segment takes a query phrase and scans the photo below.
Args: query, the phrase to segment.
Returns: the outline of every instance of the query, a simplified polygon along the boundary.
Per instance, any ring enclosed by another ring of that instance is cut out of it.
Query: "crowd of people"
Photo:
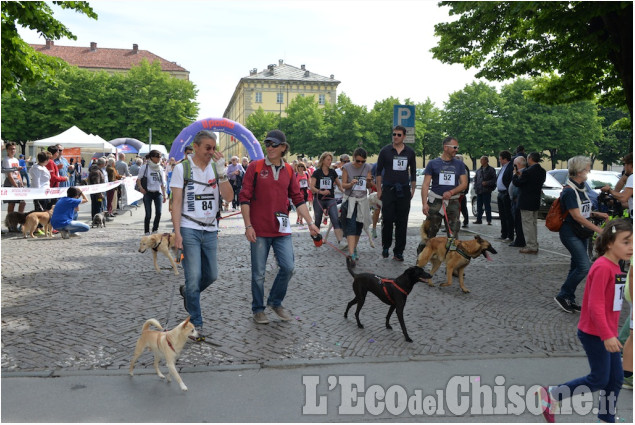
[[[297,211],[297,226],[306,224],[312,237],[318,238],[321,226],[330,220],[339,248],[347,257],[347,265],[355,267],[359,257],[357,246],[363,227],[376,226],[379,211],[371,212],[369,194],[376,192],[382,216],[381,255],[387,259],[394,240],[393,260],[403,262],[411,200],[416,192],[416,156],[413,149],[404,144],[407,129],[398,125],[392,131],[392,141],[381,149],[376,164],[367,164],[368,154],[362,147],[336,161],[332,152],[323,152],[315,163],[302,157],[288,164],[285,159],[290,147],[282,130],[270,131],[264,141],[266,158],[254,161],[233,156],[227,165],[213,132],[203,130],[195,136],[182,161],[166,160],[159,151],[151,150],[146,157],[125,161],[125,155],[94,158],[88,168],[88,178],[82,179],[83,160],[67,162],[59,144],[37,154],[36,162],[27,172],[25,158],[15,158],[16,146],[8,142],[2,165],[6,178],[3,186],[45,188],[69,185],[66,198],[33,200],[35,211],[47,211],[57,203],[51,221],[64,238],[89,227],[77,221],[78,206],[88,200],[74,183],[99,184],[137,175],[137,189],[141,192],[145,209],[144,234],[158,233],[163,204],[170,198],[170,211],[178,249],[182,249],[185,284],[179,288],[186,308],[201,338],[205,339],[199,294],[218,279],[217,249],[218,222],[221,210],[241,211],[251,255],[252,319],[259,324],[270,323],[265,311],[268,306],[282,321],[292,320],[290,312],[282,305],[295,267],[289,213]],[[564,397],[559,390],[584,384],[617,395],[624,379],[632,388],[632,312],[624,345],[616,338],[622,290],[615,285],[630,281],[626,274],[632,255],[632,152],[623,158],[624,172],[617,186],[601,188],[626,208],[628,219],[611,220],[606,212],[594,210],[586,181],[591,168],[591,159],[580,155],[568,160],[568,177],[559,198],[563,220],[558,237],[571,256],[570,270],[554,300],[567,313],[580,313],[579,337],[590,361],[592,375],[555,387],[546,388],[542,395],[545,407]],[[500,170],[498,174],[483,155],[472,183],[477,199],[475,225],[492,224],[491,195],[496,188],[501,232],[500,239],[523,254],[539,254],[538,217],[546,174],[539,152],[526,153],[520,145],[514,155],[506,149],[499,153]],[[462,228],[469,227],[466,200],[470,182],[469,170],[459,153],[459,141],[452,136],[442,140],[442,154],[427,164],[421,189],[422,211],[426,218],[422,228],[429,240],[437,235],[444,221],[446,237],[458,239]],[[101,213],[112,221],[121,189],[114,188],[103,193],[91,194],[91,216]],[[266,301],[264,290],[266,263],[272,248],[279,268]],[[576,288],[587,277],[587,283],[581,306],[576,301]],[[596,235],[597,260],[588,256],[588,245]],[[7,201],[10,213],[18,202],[20,211],[24,211],[25,201]],[[624,369],[614,355],[624,349]],[[603,420],[615,420],[611,414],[599,417]],[[551,410],[545,409],[545,418],[552,419]]]

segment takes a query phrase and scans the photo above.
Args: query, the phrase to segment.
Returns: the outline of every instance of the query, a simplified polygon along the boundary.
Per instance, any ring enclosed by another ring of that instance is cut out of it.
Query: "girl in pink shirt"
[[[618,322],[621,311],[626,278],[619,265],[619,260],[629,260],[633,252],[633,229],[631,220],[617,219],[608,223],[596,242],[596,248],[600,256],[590,268],[585,289],[578,330],[578,336],[585,350],[591,370],[589,374],[555,387],[542,388],[541,394],[543,409],[543,415],[548,422],[555,422],[554,413],[558,402],[575,394],[599,391],[598,419],[605,422],[615,422],[615,410],[623,379],[623,372],[620,354],[622,346],[618,339]]]

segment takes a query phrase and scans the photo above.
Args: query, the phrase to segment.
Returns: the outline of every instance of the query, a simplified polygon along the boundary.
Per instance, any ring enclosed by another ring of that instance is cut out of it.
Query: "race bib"
[[[455,174],[454,171],[448,170],[442,170],[439,174],[439,185],[453,186],[457,185],[456,184]]]
[[[215,217],[215,202],[216,202],[214,194],[198,194],[194,196],[195,212],[195,216],[200,218]]]
[[[613,304],[613,311],[622,311],[622,305],[624,297],[624,293],[626,281],[626,274],[616,274],[615,279],[615,288]]]
[[[353,186],[352,190],[361,191],[366,190],[366,185],[367,183],[365,178],[362,178],[360,177],[355,185]]]
[[[326,177],[321,179],[320,180],[320,189],[323,190],[328,190],[332,189],[332,182],[331,178]]]
[[[308,181],[305,179],[301,179],[300,181],[299,179],[299,184],[300,188],[308,188]]]
[[[277,212],[276,211],[275,216],[279,224],[279,230],[277,230],[281,233],[291,233],[290,221],[288,215],[283,213]]]
[[[407,168],[408,162],[407,157],[394,156],[393,161],[393,170],[396,171],[405,171]]]
[[[587,200],[583,202],[582,201],[580,208],[580,212],[583,217],[588,219],[590,217],[591,213],[591,202]]]

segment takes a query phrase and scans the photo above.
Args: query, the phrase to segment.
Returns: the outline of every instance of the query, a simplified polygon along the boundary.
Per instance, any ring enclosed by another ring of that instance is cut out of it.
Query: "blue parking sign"
[[[406,137],[403,143],[414,143],[415,141],[414,137],[415,123],[415,105],[394,105],[393,114],[393,128],[398,125],[400,125],[406,128]]]

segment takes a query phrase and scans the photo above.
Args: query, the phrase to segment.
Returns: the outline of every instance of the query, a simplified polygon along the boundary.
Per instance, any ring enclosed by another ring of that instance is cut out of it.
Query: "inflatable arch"
[[[108,142],[117,148],[117,150],[123,153],[137,153],[141,150],[144,145],[144,143],[136,139],[130,138],[117,138]]]
[[[176,137],[172,145],[169,156],[174,157],[177,161],[183,158],[184,154],[184,148],[192,143],[194,137],[200,130],[207,130],[229,134],[238,140],[243,143],[251,160],[255,160],[264,158],[264,156],[261,145],[252,133],[245,127],[239,123],[225,118],[207,118],[195,122],[182,130],[180,134]]]

